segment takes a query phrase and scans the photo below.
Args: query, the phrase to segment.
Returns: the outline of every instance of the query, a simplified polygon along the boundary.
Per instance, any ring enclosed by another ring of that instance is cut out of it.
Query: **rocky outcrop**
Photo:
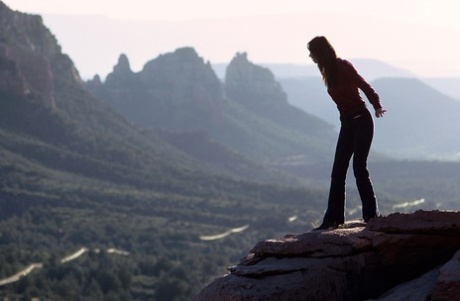
[[[208,110],[222,103],[223,99],[223,90],[220,82],[213,70],[209,62],[205,62],[196,52],[193,48],[190,47],[178,48],[175,52],[161,55],[155,59],[146,63],[140,75],[142,82],[151,90],[156,90],[162,94],[161,96],[174,105],[179,105],[194,102],[203,110]]]
[[[357,221],[348,223],[342,228],[329,231],[313,231],[297,235],[287,235],[283,238],[266,240],[255,245],[248,256],[237,265],[228,269],[230,273],[214,281],[201,291],[194,301],[287,300],[344,300],[393,300],[419,301],[424,300],[459,300],[460,292],[460,212],[418,211],[411,214],[401,214],[397,213],[374,219],[367,224]]]
[[[325,127],[323,121],[303,111],[299,110],[288,103],[286,94],[272,72],[267,68],[252,63],[248,58],[247,53],[237,53],[228,66],[226,71],[225,82],[225,95],[229,100],[238,104],[257,116],[267,120],[276,125],[295,131],[310,135],[319,141],[324,140],[334,141],[336,138],[336,134],[329,125]],[[288,161],[292,158],[288,156]]]
[[[96,77],[87,83],[87,88],[95,95],[108,103],[129,120],[140,126],[159,128],[177,131],[185,131],[210,128],[222,120],[222,107],[224,103],[224,95],[222,85],[209,64],[200,57],[193,48],[186,47],[178,49],[174,52],[161,55],[145,64],[142,71],[134,73],[131,69],[127,56],[122,54],[112,71],[107,77],[105,83],[99,83]]]
[[[86,83],[86,88],[94,95],[98,98],[112,105],[115,109],[129,120],[137,121],[136,118],[139,115],[143,116],[150,114],[151,102],[147,101],[148,97],[145,91],[146,90],[140,81],[139,75],[131,70],[130,64],[128,58],[125,54],[121,54],[118,59],[118,63],[113,67],[113,71],[107,75],[105,82],[102,82],[99,76],[97,75],[91,80]],[[149,120],[146,116],[144,120]]]
[[[249,106],[254,105],[258,103],[267,105],[277,103],[287,104],[287,97],[280,84],[276,81],[273,73],[267,68],[260,66],[254,64],[248,60],[247,53],[237,53],[230,63],[226,70],[225,81],[225,90],[228,97],[234,100]]]
[[[55,94],[56,80],[55,75],[58,68],[61,71],[60,76],[64,76],[80,82],[80,78],[77,71],[68,57],[61,52],[61,48],[53,35],[44,25],[40,16],[32,15],[13,11],[0,1],[0,60],[7,61],[14,65],[16,77],[10,77],[4,73],[0,75],[2,80],[10,83],[6,92],[16,95],[32,92],[41,95],[44,101],[53,108],[56,104],[57,98]],[[18,83],[19,78],[22,82]],[[11,69],[13,65],[9,65]]]
[[[7,94],[11,94],[15,98],[21,98],[28,94],[28,90],[26,84],[26,82],[17,67],[16,63],[12,60],[7,57],[5,49],[3,49],[3,53],[0,53],[0,93]]]
[[[117,65],[114,66],[112,73],[108,74],[105,83],[108,89],[112,89],[129,88],[138,80],[136,75],[131,69],[130,64],[128,58],[125,54],[120,54]]]
[[[202,129],[211,127],[222,118],[223,90],[220,82],[213,70],[209,62],[205,62],[203,58],[199,57],[195,50],[190,47],[178,48],[172,53],[164,54],[146,63],[143,69],[139,74],[140,79],[148,94],[148,98],[152,102],[154,107],[153,111],[162,111],[161,115],[151,120],[154,121],[161,120],[161,124],[167,128],[178,130]]]

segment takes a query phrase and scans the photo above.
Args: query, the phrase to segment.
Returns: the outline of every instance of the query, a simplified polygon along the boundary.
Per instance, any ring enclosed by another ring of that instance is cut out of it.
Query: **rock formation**
[[[113,67],[113,72],[109,74],[103,84],[99,84],[96,77],[87,83],[87,87],[93,94],[102,99],[117,109],[124,117],[138,125],[177,131],[186,131],[211,127],[222,118],[221,113],[224,95],[222,85],[209,64],[199,57],[193,47],[178,48],[175,52],[161,55],[145,64],[142,71],[136,73],[131,70],[127,55],[121,54],[117,64]]]
[[[16,12],[9,9],[4,3],[0,2],[0,64],[10,71],[10,77],[2,71],[2,77],[9,87],[0,87],[0,91],[8,89],[6,92],[15,95],[33,93],[40,94],[47,105],[56,106],[57,98],[55,94],[56,79],[54,77],[58,69],[61,71],[60,75],[71,79],[80,82],[80,77],[69,57],[63,54],[60,47],[52,33],[43,25],[42,18],[39,16]],[[14,73],[15,77],[11,77]]]
[[[287,235],[283,238],[266,240],[255,245],[248,256],[237,265],[228,269],[230,273],[214,281],[201,291],[194,301],[286,300],[328,300],[376,300],[383,301],[460,300],[460,212],[418,211],[411,214],[401,214],[397,213],[371,220],[367,225],[357,221],[349,222],[342,228],[329,231],[314,231],[296,235]]]
[[[237,54],[229,65],[225,84],[220,81],[209,63],[199,56],[193,47],[184,47],[169,53],[162,54],[146,63],[140,72],[131,71],[128,59],[125,55],[121,55],[113,70],[103,83],[96,77],[85,85],[92,93],[112,106],[129,121],[139,126],[163,130],[169,132],[188,132],[192,131],[207,132],[210,139],[229,149],[235,150],[244,156],[265,162],[294,157],[316,162],[330,156],[336,137],[336,132],[329,124],[290,105],[287,101],[286,95],[270,70],[256,65],[249,61],[246,54]]]
[[[138,80],[136,75],[131,69],[130,64],[128,58],[125,54],[120,54],[117,65],[114,66],[112,73],[108,74],[105,83],[108,89],[126,89],[133,88],[132,85],[135,85]]]
[[[237,53],[227,68],[225,78],[225,83],[226,93],[228,97],[248,106],[251,107],[255,105],[264,105],[278,103],[287,104],[287,97],[280,84],[276,81],[273,73],[267,68],[256,65],[250,62],[247,57],[247,53]]]
[[[329,127],[329,129],[322,126],[322,121],[315,117],[290,105],[287,100],[287,96],[279,82],[275,78],[274,74],[267,68],[255,64],[248,60],[247,53],[237,53],[228,66],[226,71],[225,82],[225,94],[228,99],[242,106],[257,116],[269,120],[278,126],[282,126],[291,130],[303,132],[315,137],[319,140],[326,139],[336,140],[336,134],[331,132]]]

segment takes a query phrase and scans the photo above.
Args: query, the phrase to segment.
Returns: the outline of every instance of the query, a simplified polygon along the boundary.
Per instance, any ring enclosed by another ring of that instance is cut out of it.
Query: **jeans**
[[[366,222],[378,215],[378,208],[377,201],[367,166],[367,160],[372,142],[374,131],[374,123],[371,113],[365,108],[362,110],[345,118],[341,117],[341,127],[338,139],[333,167],[331,175],[331,182],[328,203],[328,207],[324,217],[323,224],[343,224],[345,221],[346,177],[351,157],[353,156],[353,169],[356,182],[362,203],[363,212],[363,218]]]

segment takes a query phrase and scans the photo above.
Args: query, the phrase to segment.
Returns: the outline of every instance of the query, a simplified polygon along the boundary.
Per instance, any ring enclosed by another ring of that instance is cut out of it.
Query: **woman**
[[[362,203],[363,217],[365,222],[379,215],[377,201],[367,167],[367,161],[373,137],[374,129],[373,118],[360,94],[358,89],[362,90],[375,110],[376,118],[382,117],[386,111],[381,105],[378,94],[358,73],[350,62],[337,57],[334,49],[325,37],[319,36],[311,40],[308,44],[311,59],[317,64],[329,94],[336,104],[340,114],[341,125],[331,177],[331,182],[327,209],[322,224],[314,230],[333,229],[345,223],[345,189],[347,172],[350,160],[353,154],[353,168],[356,182]]]

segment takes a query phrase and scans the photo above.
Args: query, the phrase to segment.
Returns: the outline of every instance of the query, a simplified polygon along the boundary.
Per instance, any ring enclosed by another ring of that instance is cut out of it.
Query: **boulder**
[[[456,300],[460,294],[460,212],[423,211],[407,214],[396,213],[385,217],[375,218],[366,224],[359,221],[348,222],[341,228],[328,231],[313,231],[294,235],[290,234],[278,239],[271,239],[260,242],[252,248],[249,255],[243,259],[235,266],[228,268],[230,273],[215,280],[202,290],[193,300],[197,301],[284,300],[338,300],[342,301],[351,300]]]

